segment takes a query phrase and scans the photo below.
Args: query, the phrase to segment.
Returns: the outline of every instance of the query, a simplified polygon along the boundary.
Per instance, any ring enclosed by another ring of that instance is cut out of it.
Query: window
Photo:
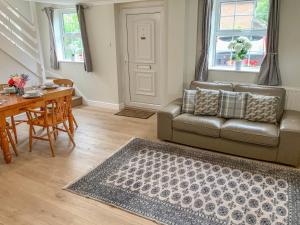
[[[55,29],[56,44],[58,56],[59,61],[68,61],[83,62],[83,49],[81,36],[79,24],[77,14],[75,10],[55,10],[55,19],[54,23]]]
[[[257,71],[260,67],[266,52],[266,42],[268,18],[269,6],[269,0],[215,0],[213,16],[212,34],[211,38],[210,60],[209,65],[211,69],[215,69],[234,70],[234,52],[228,48],[230,42],[240,37],[247,37],[250,41],[252,46],[245,57],[242,61],[242,70],[251,71]]]

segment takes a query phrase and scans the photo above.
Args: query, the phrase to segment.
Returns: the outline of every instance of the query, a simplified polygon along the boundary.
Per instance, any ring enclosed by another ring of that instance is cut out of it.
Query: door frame
[[[158,1],[150,1],[120,4],[119,13],[119,24],[118,29],[119,39],[120,45],[119,62],[121,66],[119,66],[120,72],[120,81],[119,85],[121,85],[120,90],[122,94],[124,105],[127,106],[140,108],[144,108],[156,110],[161,108],[165,105],[166,99],[166,89],[160,90],[162,93],[161,105],[152,104],[148,104],[135,102],[130,102],[129,79],[128,61],[127,38],[127,15],[142,14],[149,13],[160,13],[161,39],[160,60],[161,58],[159,73],[162,78],[163,82],[162,86],[166,88],[167,81],[167,34],[166,9],[164,0],[160,0]]]

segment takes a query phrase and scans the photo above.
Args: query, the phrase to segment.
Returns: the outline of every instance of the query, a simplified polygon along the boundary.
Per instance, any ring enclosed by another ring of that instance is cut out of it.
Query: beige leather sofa
[[[278,120],[278,124],[272,124],[256,122],[251,122],[246,120],[232,119],[227,120],[222,118],[207,116],[195,116],[191,114],[181,114],[182,100],[180,99],[176,100],[160,111],[158,113],[158,126],[157,133],[159,139],[196,147],[227,153],[235,155],[296,166],[300,164],[300,112],[294,111],[284,110],[286,94],[285,88],[269,87],[254,85],[236,85],[224,83],[192,82],[191,89],[198,87],[208,89],[233,91],[242,92],[249,92],[262,95],[275,96],[280,96],[281,100],[281,105]]]

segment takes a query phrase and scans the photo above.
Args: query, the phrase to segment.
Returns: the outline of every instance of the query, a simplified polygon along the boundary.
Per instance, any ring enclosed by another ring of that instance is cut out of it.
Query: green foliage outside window
[[[64,14],[63,15],[64,31],[66,33],[76,33],[80,32],[79,24],[77,14],[75,13],[66,13]]]
[[[257,0],[257,4],[255,13],[256,15],[256,19],[258,19],[261,23],[266,24],[268,23],[269,7],[269,0]]]

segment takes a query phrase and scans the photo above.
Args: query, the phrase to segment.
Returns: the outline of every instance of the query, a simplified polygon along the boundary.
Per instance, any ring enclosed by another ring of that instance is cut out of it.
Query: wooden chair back
[[[69,96],[61,97],[54,99],[49,101],[48,104],[52,105],[52,110],[51,114],[53,117],[53,122],[56,123],[61,123],[62,121],[66,121],[68,118],[71,107],[72,96],[70,94]]]
[[[72,80],[68,79],[55,79],[54,78],[53,83],[62,87],[72,87],[74,86],[74,82]],[[72,94],[74,97],[75,95],[75,89]]]
[[[1,91],[5,90],[3,89],[10,86],[7,84],[0,84],[0,91]]]
[[[72,105],[71,106],[72,100],[72,89],[70,89],[66,95],[62,96],[58,96],[47,100],[43,105],[40,110],[34,109],[27,109],[29,120],[38,119],[39,117],[41,122],[40,126],[46,127],[51,124],[52,125],[59,124],[68,120]]]
[[[59,85],[59,86],[68,87],[73,87],[74,83],[72,80],[68,79],[57,79],[53,80],[53,83]]]

